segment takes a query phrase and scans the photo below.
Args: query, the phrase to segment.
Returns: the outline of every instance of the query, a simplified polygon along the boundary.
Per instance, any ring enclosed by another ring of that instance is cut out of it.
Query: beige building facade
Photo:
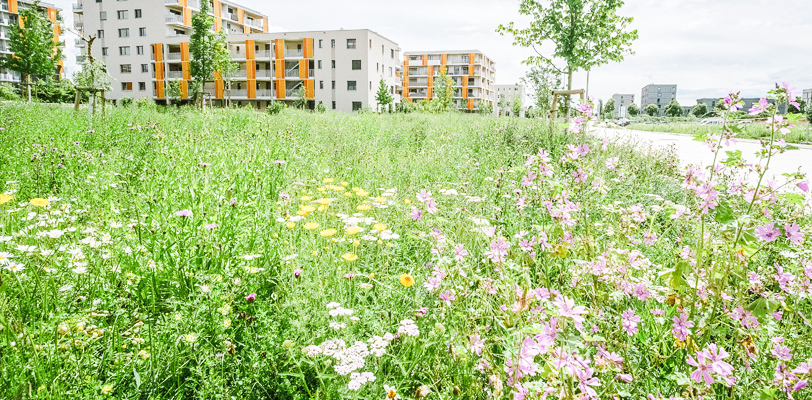
[[[404,101],[415,101],[431,100],[434,96],[434,81],[441,73],[444,68],[447,75],[451,77],[455,84],[454,103],[459,110],[472,112],[479,111],[488,106],[496,109],[495,73],[496,63],[479,50],[450,50],[446,51],[412,52],[404,53],[402,85],[402,97]]]

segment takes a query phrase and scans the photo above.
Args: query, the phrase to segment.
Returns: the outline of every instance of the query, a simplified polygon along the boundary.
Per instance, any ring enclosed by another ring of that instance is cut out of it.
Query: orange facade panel
[[[422,65],[428,65],[428,55],[424,55],[426,54],[422,55]]]
[[[245,24],[245,11],[242,9],[238,9],[238,22],[241,24]]]
[[[468,110],[473,110],[474,108],[474,99],[468,99]]]
[[[222,74],[218,72],[214,72],[215,86],[215,98],[219,99],[223,99],[224,97],[224,82],[222,78]]]
[[[188,91],[188,81],[179,81],[181,93],[181,98],[184,99],[188,99],[189,92]]]
[[[247,60],[246,63],[247,79],[250,80],[256,79],[256,61],[254,60]]]
[[[256,99],[256,91],[257,87],[256,80],[250,80],[250,78],[247,82],[247,97],[250,99]]]
[[[475,53],[470,53],[469,56],[469,76],[474,76],[475,58]]]
[[[17,0],[8,0],[8,12],[11,13],[18,13],[18,5]]]
[[[268,31],[269,33],[269,20],[266,16],[263,20],[263,31],[267,33]]]
[[[309,99],[314,99],[314,89],[315,85],[314,84],[315,80],[307,80],[303,83],[305,84],[305,88],[306,98]]]
[[[190,52],[189,43],[187,42],[182,42],[184,43],[180,43],[181,53],[181,60],[182,62],[186,62],[190,61]]]
[[[162,80],[157,80],[156,83],[156,97],[160,99],[164,99],[165,97],[165,82]]]
[[[462,81],[462,94],[463,98],[468,98],[468,80],[467,78],[463,78]]]
[[[279,99],[284,99],[285,97],[285,81],[283,80],[277,80],[276,83],[276,97]]]
[[[305,59],[301,59],[300,61],[299,59],[299,78],[302,79],[307,79],[309,74],[308,68],[309,66],[309,60]]]
[[[222,6],[220,1],[218,0],[213,0],[213,11],[215,18],[215,31],[219,32],[221,30],[222,26]]]
[[[192,10],[186,7],[184,7],[183,12],[184,21],[184,25],[188,26],[192,26]]]
[[[442,54],[441,57],[441,65],[445,66],[446,64],[447,66],[447,59],[448,55],[446,54]]]
[[[282,60],[285,58],[285,54],[284,50],[285,43],[284,39],[275,39],[274,42],[275,54],[275,58],[278,60]]]
[[[246,58],[247,60],[251,60],[255,59],[255,41],[253,40],[246,40]]]
[[[286,61],[277,59],[276,61],[275,59],[275,75],[276,79],[283,79],[285,78],[284,74],[285,70],[285,62]]]
[[[313,57],[313,49],[314,39],[312,38],[306,38],[304,39],[303,40],[303,57],[308,59],[312,59]]]

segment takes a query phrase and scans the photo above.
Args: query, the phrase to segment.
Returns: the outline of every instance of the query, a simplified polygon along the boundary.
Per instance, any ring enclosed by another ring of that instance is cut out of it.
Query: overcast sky
[[[589,97],[605,100],[615,93],[632,93],[638,103],[642,87],[649,83],[678,84],[678,101],[684,105],[694,104],[697,98],[722,96],[729,89],[739,89],[748,97],[762,96],[777,82],[788,81],[799,90],[812,88],[812,0],[627,0],[619,14],[634,17],[633,29],[638,29],[639,39],[632,45],[635,53],[622,62],[605,65],[593,70],[590,76]],[[491,57],[497,64],[497,84],[516,83],[529,69],[520,62],[533,54],[532,50],[512,46],[512,37],[500,36],[495,30],[499,24],[515,21],[522,27],[527,21],[518,15],[518,0],[378,0],[312,0],[296,1],[236,0],[242,4],[268,15],[272,31],[294,31],[368,28],[398,43],[403,51],[477,49]],[[67,34],[66,66],[71,73],[75,68],[74,35]],[[71,0],[51,0],[66,11],[66,20],[72,24]],[[581,88],[586,86],[586,73],[578,72],[573,86]]]

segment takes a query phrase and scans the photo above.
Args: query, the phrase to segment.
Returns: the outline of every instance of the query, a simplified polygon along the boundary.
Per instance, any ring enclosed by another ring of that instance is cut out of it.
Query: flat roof
[[[436,51],[416,51],[404,52],[404,55],[412,55],[435,54],[439,55],[444,54],[466,54],[473,53],[486,54],[479,50],[438,50]]]
[[[245,33],[229,34],[228,37],[250,36],[267,35],[303,36],[305,36],[316,33],[327,34],[338,32],[368,32],[374,34],[391,42],[397,44],[396,42],[370,29],[363,28],[361,29],[350,29],[328,30],[295,31],[271,31],[267,32],[244,34]],[[400,46],[398,44],[398,50],[400,50]]]

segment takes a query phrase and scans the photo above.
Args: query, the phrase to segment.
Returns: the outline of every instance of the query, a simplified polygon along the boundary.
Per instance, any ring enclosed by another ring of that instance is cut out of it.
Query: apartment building
[[[413,52],[404,53],[403,71],[402,98],[409,101],[431,100],[434,96],[433,89],[435,80],[443,68],[455,83],[455,91],[453,99],[458,109],[471,112],[478,111],[484,107],[489,106],[496,110],[495,71],[495,63],[483,53],[477,50],[453,51]]]
[[[496,106],[494,109],[494,113],[499,116],[514,116],[525,117],[525,107],[524,103],[525,95],[525,86],[518,84],[511,84],[509,85],[495,85],[497,100]],[[515,115],[513,111],[513,104],[515,98],[521,103],[521,109],[519,115]]]
[[[633,94],[613,94],[612,98],[614,101],[614,109],[612,114],[613,118],[624,118],[628,117],[627,111],[629,106],[635,102]]]
[[[650,84],[644,87],[641,94],[641,112],[647,106],[651,104],[656,104],[659,110],[658,115],[662,116],[667,105],[672,101],[676,99],[677,85]]]
[[[310,108],[322,103],[327,109],[348,112],[377,106],[375,99],[382,78],[385,82],[396,103],[400,101],[400,49],[396,43],[370,30],[351,30],[240,34],[228,36],[228,46],[233,60],[239,64],[238,71],[229,77],[217,76],[215,81],[207,85],[205,90],[218,106],[228,99],[232,104],[253,106],[263,110],[270,101],[292,102],[300,98],[302,87]],[[151,95],[157,101],[167,100],[166,83],[175,80],[179,81],[183,98],[188,98],[189,76],[189,51],[188,38],[178,37],[154,44],[152,50],[154,75]]]
[[[802,91],[802,95],[801,97],[804,102],[805,102],[807,107],[812,107],[812,89],[806,89]]]
[[[33,6],[34,0],[0,0],[0,54],[5,55],[11,55],[9,37],[9,27],[13,25],[19,24],[19,11]],[[62,19],[60,14],[62,10],[54,5],[49,3],[41,2],[38,10],[46,15],[53,25],[54,38],[55,42],[60,42],[63,34],[61,25]],[[4,68],[0,70],[0,83],[19,83],[21,79],[20,75],[16,72]],[[54,73],[59,77],[63,72],[63,60],[58,61],[58,70]]]
[[[86,36],[96,36],[92,51],[94,57],[104,61],[112,78],[112,91],[106,94],[108,99],[117,100],[124,98],[154,98],[153,81],[156,71],[152,69],[155,44],[174,40],[178,42],[187,41],[192,32],[192,17],[200,12],[201,1],[210,1],[211,13],[215,18],[215,30],[223,28],[230,34],[250,34],[268,32],[268,19],[266,15],[226,0],[80,0],[73,7],[75,26]],[[81,62],[87,53],[84,42],[77,39],[76,44],[84,53],[76,61]],[[181,61],[180,53],[167,54],[168,58],[178,56],[177,63],[185,62],[188,75],[188,51],[187,58]]]
[[[717,105],[724,98],[718,97],[720,98],[705,98],[697,99],[697,104],[704,104],[708,107],[708,112],[713,112]],[[743,103],[743,107],[739,110],[746,112],[752,108],[754,104],[759,104],[761,99],[759,96],[754,98],[740,98]],[[780,114],[785,114],[787,109],[786,104],[779,104],[777,111]],[[775,104],[775,99],[767,99],[769,104]]]

